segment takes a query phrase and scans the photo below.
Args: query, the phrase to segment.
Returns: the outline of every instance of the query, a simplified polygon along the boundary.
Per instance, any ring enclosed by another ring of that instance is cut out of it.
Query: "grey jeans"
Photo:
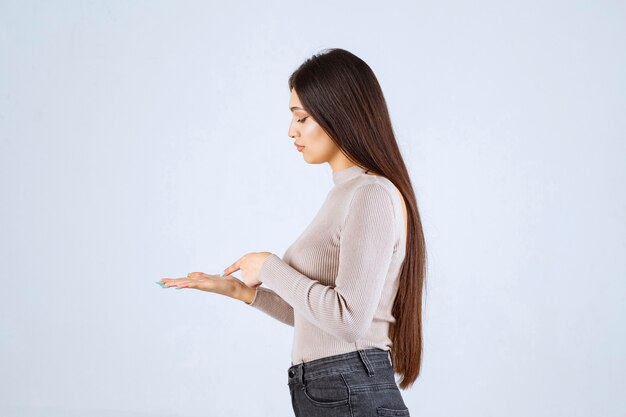
[[[410,416],[396,381],[389,352],[381,349],[365,349],[338,355],[331,356],[291,366],[288,370],[288,383],[294,412],[296,417],[406,417]]]

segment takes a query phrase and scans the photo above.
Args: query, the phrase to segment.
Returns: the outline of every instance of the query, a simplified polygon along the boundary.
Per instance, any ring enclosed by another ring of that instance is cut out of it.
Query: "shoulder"
[[[345,208],[344,216],[339,229],[340,235],[346,235],[352,238],[356,236],[360,239],[368,240],[371,245],[380,245],[397,241],[398,215],[398,210],[392,194],[385,183],[380,179],[370,178],[366,180],[359,179],[353,185],[349,202]]]
[[[386,177],[366,174],[362,176],[355,182],[352,193],[353,197],[366,197],[364,196],[378,197],[382,199],[385,197],[395,203],[394,196],[397,191],[395,185],[388,179]]]
[[[349,206],[349,211],[367,210],[386,211],[395,216],[395,212],[394,208],[396,205],[393,192],[394,186],[388,178],[370,175],[365,175],[356,181],[352,190]]]

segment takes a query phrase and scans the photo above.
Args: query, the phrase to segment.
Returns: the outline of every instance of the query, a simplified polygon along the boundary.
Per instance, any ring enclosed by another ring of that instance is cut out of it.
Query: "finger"
[[[220,276],[223,277],[227,275],[231,275],[231,274],[240,270],[240,267],[238,266],[232,265],[223,270]]]
[[[163,278],[158,281],[155,282],[163,288],[169,288],[175,285],[175,283],[179,281],[179,279],[165,278]]]
[[[226,268],[224,270],[221,276],[229,275],[239,270],[240,270],[240,268],[241,262],[246,255],[245,255],[240,258],[237,261]]]
[[[192,279],[188,279],[180,281],[178,285],[176,285],[176,289],[191,288],[195,288],[196,286],[196,282]]]
[[[163,278],[158,281],[155,282],[163,288],[169,288],[169,285],[166,285],[173,280],[172,279],[170,278]]]
[[[181,285],[183,283],[188,282],[188,278],[184,277],[182,278],[175,278],[165,279],[165,285],[169,286],[167,287],[177,286]]]

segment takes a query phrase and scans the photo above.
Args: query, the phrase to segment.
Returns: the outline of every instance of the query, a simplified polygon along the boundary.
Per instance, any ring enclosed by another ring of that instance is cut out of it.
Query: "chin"
[[[310,156],[303,153],[303,158],[307,163],[314,164],[320,163],[315,158]]]

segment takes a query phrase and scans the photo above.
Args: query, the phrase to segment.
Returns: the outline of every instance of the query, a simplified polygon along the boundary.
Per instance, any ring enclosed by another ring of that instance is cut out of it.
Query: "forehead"
[[[289,102],[289,108],[291,112],[306,112],[303,108],[301,103],[300,102],[297,94],[294,88],[293,90],[292,88],[291,95]]]
[[[289,102],[289,106],[290,108],[295,106],[301,108],[302,108],[299,98],[294,88],[291,92],[291,94]]]

